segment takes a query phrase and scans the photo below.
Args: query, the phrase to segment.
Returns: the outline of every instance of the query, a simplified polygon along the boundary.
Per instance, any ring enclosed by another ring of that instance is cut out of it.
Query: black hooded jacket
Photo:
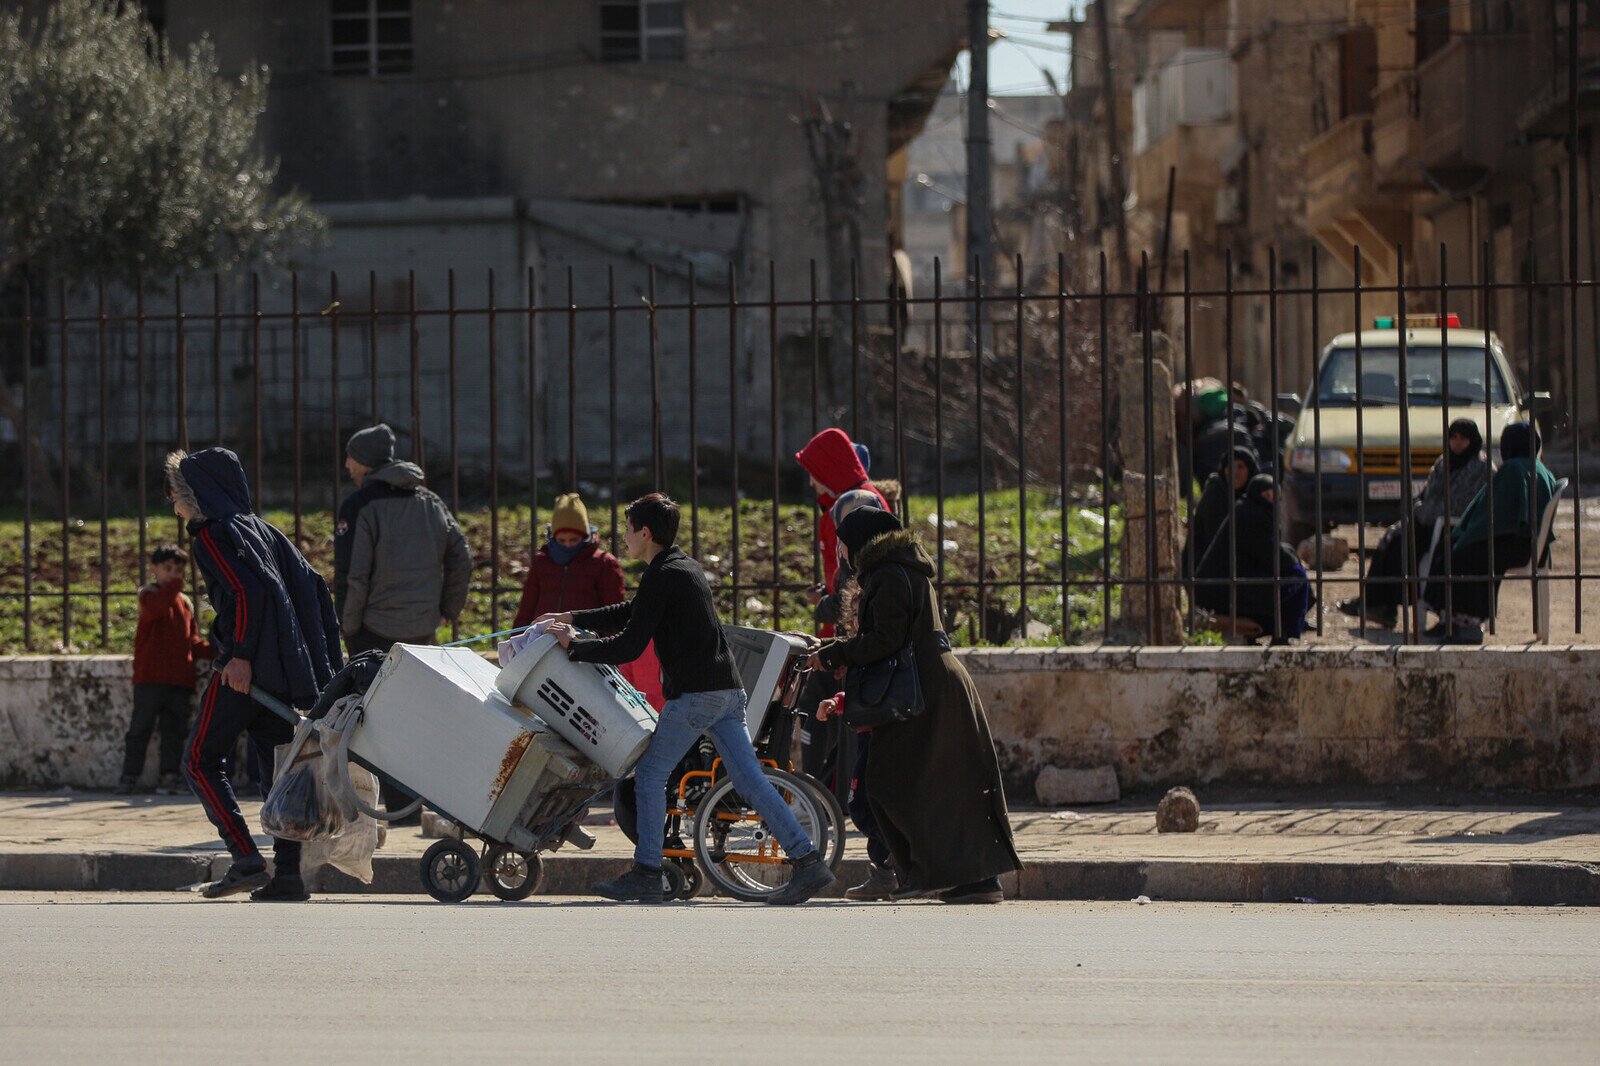
[[[1247,464],[1249,475],[1246,484],[1259,473],[1259,461],[1253,449],[1238,445],[1208,478],[1192,513],[1189,536],[1183,555],[1186,572],[1197,566],[1232,512],[1236,501],[1244,497],[1244,491],[1233,492],[1233,462],[1238,461]]]
[[[209,448],[184,457],[178,465],[177,492],[187,493],[203,518],[187,525],[194,542],[194,555],[206,581],[208,597],[216,613],[211,639],[218,652],[218,667],[235,658],[251,662],[254,684],[300,708],[310,707],[343,662],[337,620],[327,585],[283,534],[254,513],[246,475],[236,454],[224,448]]]

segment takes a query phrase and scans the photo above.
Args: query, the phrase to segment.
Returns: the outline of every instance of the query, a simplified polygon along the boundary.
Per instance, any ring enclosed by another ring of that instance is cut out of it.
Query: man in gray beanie
[[[344,642],[351,656],[370,650],[386,651],[395,643],[432,644],[438,627],[458,617],[465,604],[472,564],[469,546],[453,515],[439,496],[424,486],[424,472],[414,463],[394,460],[395,434],[383,423],[357,431],[349,438],[345,466],[357,488],[342,503],[336,521],[334,598]]]

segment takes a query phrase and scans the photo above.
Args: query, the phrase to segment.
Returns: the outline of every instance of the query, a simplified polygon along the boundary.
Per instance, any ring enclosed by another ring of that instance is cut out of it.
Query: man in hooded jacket
[[[235,797],[225,762],[241,732],[249,732],[258,750],[257,779],[270,788],[273,748],[292,739],[292,726],[250,696],[253,685],[291,706],[310,707],[342,664],[337,622],[327,585],[282,533],[256,515],[242,463],[234,452],[217,446],[193,454],[169,453],[165,463],[166,490],[177,514],[185,521],[215,616],[211,631],[217,665],[185,749],[183,773],[234,859],[224,877],[201,890],[208,899],[249,891],[255,900],[298,901],[308,898],[299,872],[300,843],[274,839],[274,873],[270,877]]]
[[[418,465],[395,459],[393,430],[381,423],[354,433],[348,442],[345,466],[357,488],[341,504],[335,528],[335,570],[334,597],[346,645],[352,655],[369,650],[387,651],[394,643],[431,644],[439,626],[459,616],[466,602],[472,565],[471,551],[458,523],[442,499],[424,485],[425,475]]]

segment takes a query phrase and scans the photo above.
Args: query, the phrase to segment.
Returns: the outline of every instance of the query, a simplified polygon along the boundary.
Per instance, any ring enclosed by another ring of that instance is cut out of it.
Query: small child
[[[174,544],[158,546],[150,555],[152,581],[139,590],[139,610],[133,666],[133,711],[126,737],[121,779],[115,791],[119,795],[133,794],[144,768],[149,739],[159,726],[160,735],[158,795],[178,795],[184,791],[179,775],[184,742],[187,735],[196,679],[195,660],[213,658],[214,650],[198,629],[191,601],[183,591],[188,554]]]
[[[608,607],[626,600],[623,570],[617,557],[603,548],[597,531],[590,523],[586,506],[577,492],[557,496],[547,541],[532,558],[513,626],[519,629],[546,615]],[[660,676],[660,666],[651,642],[636,661],[618,666],[625,677],[658,712],[665,703]]]

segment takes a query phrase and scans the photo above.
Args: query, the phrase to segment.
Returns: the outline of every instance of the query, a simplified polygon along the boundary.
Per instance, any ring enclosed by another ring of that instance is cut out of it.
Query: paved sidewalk
[[[1600,903],[1600,807],[1558,804],[1473,806],[1407,804],[1381,801],[1338,802],[1321,797],[1303,802],[1235,802],[1204,806],[1198,833],[1161,835],[1154,831],[1154,798],[1092,809],[1014,811],[1017,844],[1028,867],[1013,887],[1014,894],[1041,899],[1108,898],[1235,900],[1318,899],[1327,902]],[[205,879],[222,862],[220,845],[197,803],[190,797],[118,796],[64,791],[0,793],[0,889],[171,889]],[[603,809],[588,820],[599,842],[589,853],[568,848],[545,858],[545,892],[576,891],[626,862],[631,847]],[[409,828],[392,831],[377,858],[374,891],[417,892],[417,859],[432,841]],[[861,871],[864,847],[854,836],[846,852],[845,880]],[[326,888],[361,888],[341,875],[330,875]],[[249,822],[257,824],[258,800],[243,805]]]

